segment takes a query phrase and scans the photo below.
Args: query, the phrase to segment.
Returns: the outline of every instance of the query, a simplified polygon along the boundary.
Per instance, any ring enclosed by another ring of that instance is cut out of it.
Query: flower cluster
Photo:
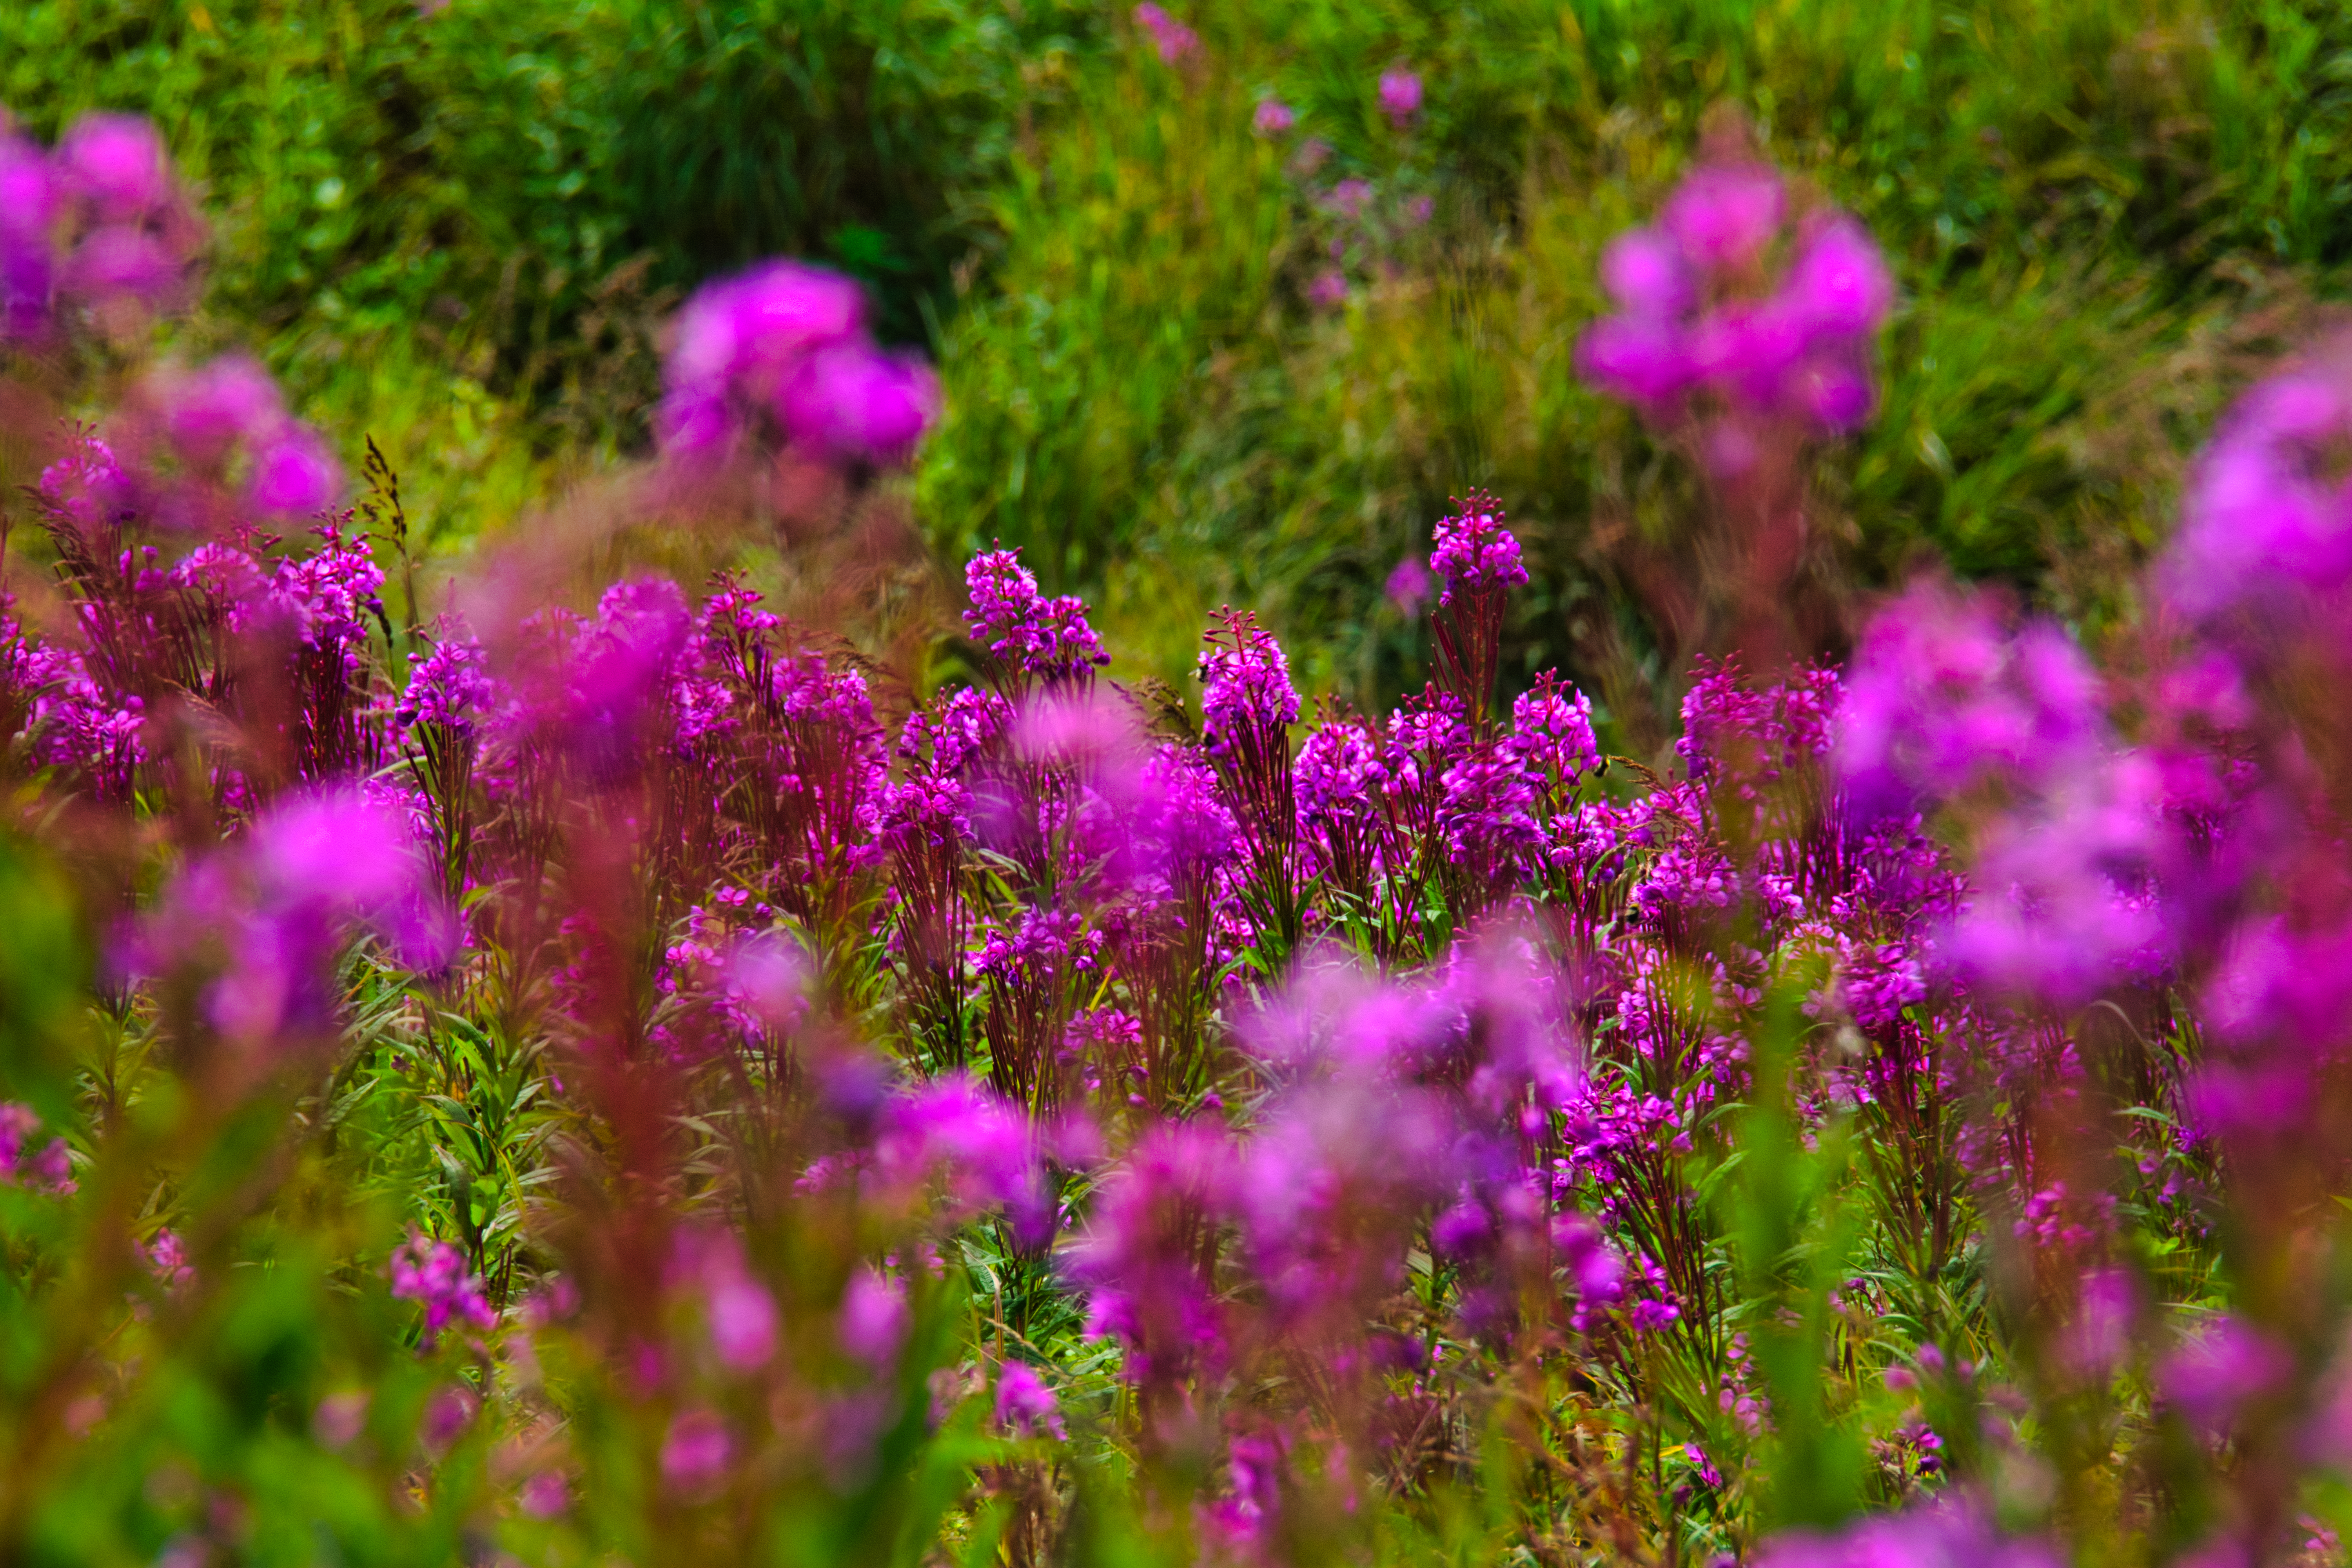
[[[1466,495],[1391,596],[1431,621],[1436,667],[1386,712],[1307,700],[1276,631],[1228,608],[1203,637],[1197,714],[1119,684],[1087,609],[1001,548],[966,564],[969,684],[928,689],[846,638],[789,622],[732,570],[698,584],[631,575],[560,606],[487,567],[465,614],[397,626],[368,540],[340,516],[289,542],[250,526],[299,493],[310,447],[257,367],[232,357],[134,383],[166,450],[78,429],[33,490],[61,610],[0,619],[0,712],[19,834],[68,869],[105,960],[86,1007],[38,1013],[46,975],[5,965],[11,1100],[0,1105],[0,1241],[49,1379],[8,1418],[110,1447],[227,1326],[314,1415],[269,1438],[530,1549],[608,1556],[607,1509],[723,1556],[754,1519],[850,1561],[912,1550],[910,1475],[982,1555],[1054,1560],[1076,1467],[1112,1455],[1149,1526],[1210,1563],[1375,1556],[1386,1521],[1444,1495],[1511,1432],[1542,1453],[1487,1555],[2034,1564],[2117,1494],[2148,1539],[2276,1558],[2310,1479],[2352,1461],[2346,1299],[2321,1221],[2352,1176],[2352,879],[2345,865],[2352,520],[2333,460],[2352,416],[2326,353],[2258,388],[2205,458],[2128,656],[2105,667],[2063,629],[1930,580],[1882,605],[1842,668],[1791,655],[1695,658],[1674,744],[1640,762],[1610,715],[1554,669],[1507,685],[1507,607],[1531,572],[1498,500]],[[1885,270],[1848,218],[1801,217],[1768,169],[1715,157],[1607,265],[1624,313],[1588,342],[1587,369],[1664,416],[1801,444],[1866,409],[1862,349],[1888,305]],[[873,349],[853,285],[783,262],[712,286],[680,321],[664,429],[672,453],[714,453],[763,434],[823,464],[901,453],[931,415],[920,374]],[[271,1327],[308,1271],[337,1291],[331,1356]],[[46,895],[11,842],[0,872],[35,943]],[[1164,11],[1135,13],[1171,65],[1202,46]],[[243,1527],[227,1493],[181,1513],[225,1542]],[[181,1472],[159,1465],[135,1507],[180,1509]],[[1421,111],[1419,80],[1397,73],[1381,103],[1401,125]],[[381,1223],[355,1259],[304,1250]],[[397,1363],[371,1394],[321,1381]]]
[[[1732,407],[1803,419],[1826,431],[1850,430],[1865,421],[1874,405],[1866,356],[1873,338],[1893,302],[1893,281],[1868,235],[1849,216],[1832,211],[1810,212],[1790,227],[1789,195],[1778,173],[1757,162],[1702,164],[1674,192],[1656,226],[1632,230],[1612,241],[1602,258],[1602,280],[1620,312],[1593,325],[1579,348],[1583,373],[1597,385],[1665,417],[1700,393]],[[1785,247],[1786,258],[1773,276],[1773,261]]]
[[[55,148],[46,151],[14,128],[0,110],[0,342],[44,342],[63,330],[60,314],[80,307],[103,319],[165,306],[183,295],[189,268],[204,238],[204,227],[177,185],[167,150],[152,124],[135,116],[91,112],[72,122]]]
[[[455,1321],[481,1331],[492,1328],[496,1321],[482,1293],[480,1279],[467,1272],[463,1256],[451,1245],[414,1235],[393,1254],[389,1267],[393,1297],[417,1301],[425,1311],[424,1331],[428,1342]]]
[[[758,433],[772,432],[802,457],[819,462],[903,460],[939,416],[937,379],[918,358],[876,346],[868,335],[864,295],[857,283],[838,274],[796,263],[772,262],[702,287],[681,311],[665,369],[665,394],[657,419],[665,452],[682,458],[708,458],[731,450]]]

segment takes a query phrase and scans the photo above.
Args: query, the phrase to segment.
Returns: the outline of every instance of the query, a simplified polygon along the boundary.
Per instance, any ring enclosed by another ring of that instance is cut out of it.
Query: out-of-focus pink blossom
[[[1145,0],[1130,13],[1135,23],[1152,37],[1159,58],[1166,64],[1176,65],[1197,55],[1202,47],[1200,38],[1193,29],[1174,19],[1165,8],[1150,0]]]
[[[1019,1361],[1006,1361],[1000,1368],[996,1388],[993,1419],[997,1428],[1013,1436],[1051,1436],[1058,1440],[1066,1440],[1066,1431],[1053,1392],[1031,1366]]]
[[[27,1104],[0,1101],[0,1183],[23,1185],[33,1190],[62,1194],[75,1192],[68,1145],[63,1138],[55,1138],[37,1151],[29,1147],[42,1122],[37,1112]]]
[[[416,1300],[425,1310],[425,1336],[428,1345],[454,1321],[482,1331],[494,1327],[496,1320],[484,1296],[480,1279],[467,1272],[463,1255],[448,1243],[429,1240],[414,1232],[406,1242],[394,1250],[389,1267],[394,1298]]]
[[[1269,97],[1259,101],[1253,117],[1253,130],[1261,136],[1279,135],[1291,130],[1296,124],[1296,112],[1279,100]]]
[[[779,403],[783,426],[794,441],[814,451],[887,463],[904,458],[938,419],[940,401],[937,378],[927,364],[911,355],[882,353],[863,345],[846,345],[816,353],[785,385]]]
[[[676,1492],[693,1493],[705,1489],[723,1475],[734,1454],[734,1443],[722,1418],[714,1412],[703,1408],[680,1413],[671,1423],[660,1452],[659,1466],[664,1482]]]
[[[1394,124],[1401,128],[1409,123],[1418,115],[1423,105],[1423,89],[1421,78],[1413,71],[1400,68],[1384,72],[1379,79],[1378,95],[1381,109]]]
[[[163,204],[172,195],[171,163],[160,135],[143,117],[94,111],[77,120],[59,141],[55,156],[59,174],[73,195],[89,204],[102,221],[137,219]]]

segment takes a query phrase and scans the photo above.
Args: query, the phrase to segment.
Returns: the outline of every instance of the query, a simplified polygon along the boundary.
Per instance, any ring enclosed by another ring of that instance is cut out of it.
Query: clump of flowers
[[[771,262],[702,287],[680,312],[665,369],[665,394],[657,419],[664,452],[681,458],[706,458],[738,450],[745,442],[771,437],[803,458],[822,463],[859,462],[884,464],[903,460],[939,416],[938,383],[927,365],[909,354],[878,348],[868,336],[865,295],[856,282],[836,273],[793,262]]]
[[[393,1297],[416,1301],[424,1310],[424,1332],[428,1344],[453,1322],[485,1331],[495,1325],[495,1318],[483,1293],[480,1278],[467,1272],[464,1256],[451,1245],[414,1235],[393,1254],[389,1268]]]
[[[1619,312],[1592,326],[1580,346],[1580,363],[1588,380],[1668,421],[1700,401],[1743,416],[1799,419],[1826,433],[1853,429],[1874,407],[1867,353],[1894,300],[1894,282],[1870,237],[1853,219],[1833,210],[1817,208],[1790,221],[1789,193],[1777,171],[1745,160],[1702,163],[1673,195],[1657,224],[1620,235],[1602,255],[1602,279]],[[1734,460],[1728,430],[1720,461]]]

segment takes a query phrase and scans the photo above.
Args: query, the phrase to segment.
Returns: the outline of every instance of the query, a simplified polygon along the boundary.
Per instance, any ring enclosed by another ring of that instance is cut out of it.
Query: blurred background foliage
[[[1204,39],[1197,58],[1166,65],[1119,5],[1066,0],[457,0],[425,12],[407,0],[53,0],[0,10],[0,101],[43,136],[91,106],[153,114],[218,222],[208,312],[184,331],[251,341],[345,447],[379,440],[428,540],[456,551],[643,451],[665,314],[698,280],[766,253],[818,257],[869,282],[884,334],[939,358],[950,409],[911,484],[915,508],[944,565],[992,539],[1024,546],[1051,588],[1092,594],[1125,668],[1181,679],[1206,611],[1224,600],[1258,606],[1287,641],[1305,683],[1373,703],[1420,660],[1381,584],[1455,493],[1486,487],[1510,509],[1538,574],[1513,636],[1521,673],[1556,662],[1616,706],[1671,700],[1677,655],[1639,592],[1689,482],[1630,416],[1577,384],[1572,345],[1596,310],[1599,247],[1653,205],[1689,158],[1705,108],[1742,106],[1774,160],[1864,218],[1897,264],[1905,303],[1885,341],[1881,417],[1822,466],[1822,513],[1864,590],[1937,557],[2098,630],[2159,529],[2182,464],[2243,375],[2313,325],[2352,258],[2352,14],[2290,0],[1220,0],[1171,9]],[[1426,105],[1402,131],[1378,110],[1381,70],[1418,71]],[[1267,96],[1297,109],[1296,129],[1262,137],[1251,117]],[[1345,302],[1317,306],[1307,285],[1337,268]]]

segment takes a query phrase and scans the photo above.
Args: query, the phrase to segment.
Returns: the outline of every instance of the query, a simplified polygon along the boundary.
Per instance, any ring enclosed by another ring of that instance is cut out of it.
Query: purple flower
[[[1490,496],[1474,491],[1456,513],[1442,518],[1436,526],[1434,544],[1430,563],[1444,579],[1440,605],[1451,605],[1457,596],[1525,584],[1528,580],[1517,540],[1504,524],[1504,512]]]
[[[1199,37],[1192,28],[1173,19],[1164,8],[1151,0],[1145,0],[1135,7],[1131,15],[1135,23],[1151,35],[1160,60],[1171,66],[1197,54],[1201,47]]]
[[[781,1321],[773,1296],[746,1270],[740,1247],[725,1233],[702,1244],[699,1271],[704,1293],[704,1314],[710,1343],[720,1363],[733,1372],[749,1373],[765,1365],[774,1355]]]
[[[163,1228],[141,1249],[150,1273],[163,1289],[173,1291],[182,1289],[193,1279],[194,1272],[181,1238],[170,1228]]]
[[[482,1292],[481,1279],[466,1272],[463,1255],[448,1243],[431,1241],[413,1231],[408,1240],[394,1251],[389,1267],[394,1298],[418,1301],[425,1310],[425,1342],[429,1347],[451,1321],[462,1321],[482,1331],[493,1327],[496,1321]]]
[[[733,1456],[733,1442],[721,1417],[708,1409],[693,1409],[679,1414],[670,1424],[658,1459],[664,1482],[675,1492],[692,1493],[703,1490],[723,1475]]]
[[[657,421],[665,451],[688,457],[711,453],[739,435],[754,411],[770,406],[810,358],[824,351],[865,342],[866,309],[863,292],[854,281],[833,272],[788,261],[772,261],[702,287],[680,312],[665,369],[665,396]]]
[[[1629,230],[1616,237],[1603,251],[1601,263],[1601,282],[1628,316],[1647,321],[1670,322],[1683,316],[1696,303],[1696,289],[1692,269],[1674,238],[1661,230],[1644,227]]]
[[[195,370],[168,369],[156,373],[151,393],[163,410],[164,427],[174,447],[186,458],[202,463],[218,462],[239,443],[257,442],[275,435],[287,422],[287,412],[276,384],[258,362],[244,353],[221,355]]]
[[[1629,315],[1604,319],[1590,328],[1577,344],[1578,367],[1588,380],[1627,400],[1654,410],[1684,394],[1696,376],[1687,336],[1673,323]]]
[[[1837,723],[1836,766],[1853,803],[1865,816],[1899,815],[1939,804],[1988,781],[2016,778],[2032,784],[2074,768],[2095,748],[2105,728],[2095,678],[2079,651],[2056,627],[2038,624],[2013,637],[2004,631],[1987,602],[1924,579],[1870,620],[1853,657]]]
[[[784,387],[778,405],[783,426],[795,442],[814,451],[887,463],[904,459],[940,416],[940,394],[937,377],[927,364],[908,353],[885,353],[863,345],[845,345],[815,353]]]
[[[992,1421],[1000,1430],[1013,1436],[1049,1435],[1057,1440],[1066,1440],[1066,1431],[1053,1392],[1033,1368],[1024,1362],[1007,1361],[999,1368]]]
[[[415,665],[395,717],[404,729],[434,724],[460,736],[471,734],[480,723],[502,706],[501,686],[487,671],[487,653],[482,645],[469,635],[445,636],[427,655],[411,655]]]
[[[2207,1433],[2219,1434],[2231,1426],[2246,1405],[2279,1394],[2295,1373],[2294,1359],[2286,1347],[2229,1314],[2221,1314],[2175,1349],[2157,1369],[2158,1393],[2191,1423]]]
[[[876,1161],[885,1174],[904,1183],[923,1183],[944,1165],[950,1194],[967,1211],[1002,1205],[1007,1212],[1015,1237],[1024,1245],[1038,1245],[1051,1237],[1053,1217],[1041,1171],[1042,1151],[1021,1112],[963,1076],[951,1074],[891,1103],[876,1145]]]
[[[0,1101],[0,1183],[23,1185],[37,1191],[63,1194],[75,1192],[77,1184],[70,1177],[70,1163],[67,1142],[61,1138],[54,1139],[37,1152],[28,1152],[28,1146],[41,1125],[39,1116],[27,1104]]]
[[[1285,730],[1297,720],[1301,701],[1289,679],[1286,658],[1277,639],[1256,624],[1255,616],[1227,611],[1224,638],[1213,637],[1199,657],[1198,670],[1203,684],[1203,733],[1213,755],[1229,751],[1245,735],[1269,735]]]
[[[1373,187],[1370,182],[1360,178],[1350,178],[1339,182],[1331,191],[1328,199],[1329,207],[1340,216],[1350,219],[1359,218],[1372,198]]]
[[[1857,223],[1841,214],[1818,226],[1801,245],[1783,287],[1793,311],[1813,332],[1858,337],[1875,331],[1893,302],[1894,282],[1878,250]]]
[[[982,552],[967,563],[966,581],[971,605],[962,616],[970,637],[1020,685],[1029,676],[1056,684],[1077,680],[1110,659],[1087,619],[1083,602],[1075,596],[1050,597],[1041,595],[1034,575],[1020,563],[1017,550]]]
[[[1410,69],[1397,68],[1383,73],[1379,81],[1378,93],[1381,109],[1397,127],[1402,128],[1418,114],[1423,105],[1423,89],[1420,77]]]
[[[321,437],[309,428],[290,423],[255,452],[246,493],[249,504],[263,512],[285,517],[314,513],[328,508],[342,485],[340,468]]]
[[[111,448],[93,436],[79,435],[62,457],[43,468],[37,487],[43,500],[53,511],[86,529],[100,522],[120,509],[128,485]]]
[[[570,1486],[564,1475],[557,1470],[543,1470],[534,1474],[525,1481],[519,1494],[519,1505],[524,1513],[534,1519],[546,1520],[560,1518],[570,1507]]]
[[[1538,677],[1536,686],[1514,700],[1512,733],[1507,742],[1523,766],[1538,776],[1566,782],[1598,770],[1600,755],[1591,720],[1591,700],[1585,694],[1559,680],[1556,672],[1547,670]]]
[[[1349,293],[1349,281],[1344,271],[1336,267],[1320,269],[1309,282],[1305,291],[1309,305],[1319,311],[1335,310],[1346,302]]]
[[[2056,1552],[2041,1542],[2001,1535],[1984,1504],[1973,1496],[1949,1495],[1896,1514],[1858,1520],[1833,1536],[1797,1531],[1769,1538],[1759,1547],[1756,1568],[2059,1568],[2062,1559]]]
[[[138,219],[167,203],[173,194],[170,162],[160,135],[144,118],[117,113],[89,113],[75,121],[60,141],[54,158],[68,192],[87,205],[100,221],[113,222]]]
[[[2315,359],[2256,386],[2231,411],[2190,475],[2180,526],[2155,574],[2166,599],[2192,616],[2210,617],[2239,605],[2275,613],[2308,595],[2335,593],[2352,578],[2352,480],[2339,476],[2320,456],[2352,432],[2352,375],[2347,375],[2347,340],[2338,340]]]
[[[314,1037],[331,1033],[336,1009],[331,963],[352,925],[366,925],[386,937],[398,952],[425,967],[440,963],[451,936],[441,912],[429,900],[415,834],[404,814],[357,791],[329,790],[289,799],[258,821],[239,850],[218,852],[189,868],[167,890],[123,956],[140,973],[209,971],[215,976],[205,989],[207,1015],[225,1037],[248,1044]]]
[[[1428,598],[1434,583],[1431,574],[1417,555],[1409,555],[1400,560],[1388,577],[1385,588],[1386,596],[1407,616],[1415,616]]]
[[[1779,174],[1768,166],[1750,164],[1702,165],[1688,174],[1661,212],[1660,224],[1695,264],[1711,269],[1738,269],[1753,260],[1781,226],[1786,197]]]
[[[0,342],[37,338],[47,331],[56,269],[55,227],[59,210],[58,183],[50,162],[34,142],[0,124]]]
[[[1784,276],[1766,293],[1759,264],[1784,223],[1784,196],[1778,174],[1763,164],[1702,164],[1670,197],[1657,225],[1622,233],[1604,251],[1600,271],[1621,312],[1592,324],[1577,346],[1578,367],[1587,380],[1657,417],[1671,417],[1694,388],[1709,387],[1733,406],[1709,415],[1700,449],[1718,476],[1738,479],[1755,465],[1757,431],[1730,414],[1792,413],[1822,434],[1854,429],[1875,405],[1865,350],[1892,303],[1893,281],[1875,247],[1853,218],[1832,213],[1808,224]]]
[[[1296,123],[1296,112],[1278,100],[1270,97],[1258,101],[1253,119],[1253,130],[1261,136],[1277,135],[1290,131]]]
[[[903,1289],[866,1266],[852,1271],[839,1310],[838,1331],[843,1349],[878,1374],[887,1373],[898,1356],[909,1327],[909,1313]]]

